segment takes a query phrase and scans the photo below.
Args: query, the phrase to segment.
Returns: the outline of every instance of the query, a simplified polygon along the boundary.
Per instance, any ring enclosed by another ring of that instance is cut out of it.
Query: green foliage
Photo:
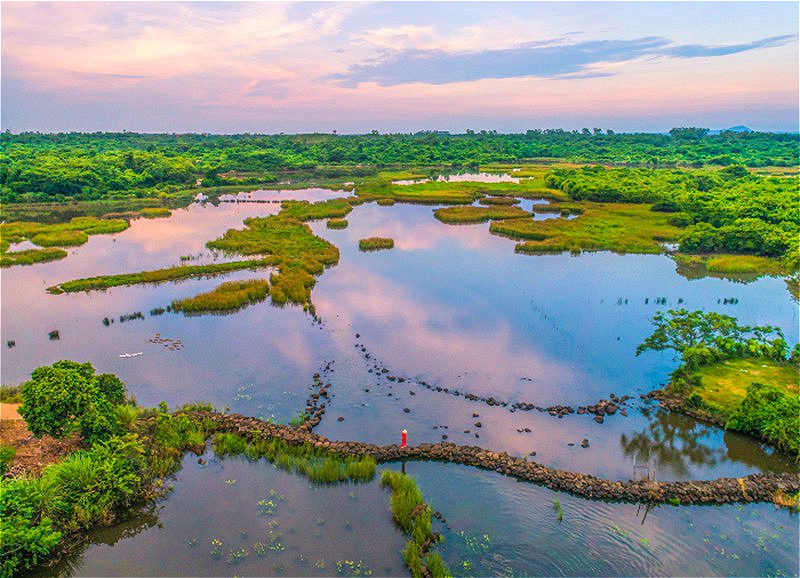
[[[556,513],[556,517],[559,523],[563,522],[563,517],[564,511],[561,502],[557,498],[553,500],[553,509]]]
[[[8,472],[13,460],[16,453],[16,447],[3,445],[0,448],[0,476],[4,476]]]
[[[306,476],[313,482],[327,484],[347,481],[366,482],[374,478],[376,463],[371,456],[351,457],[342,457],[308,444],[298,445],[290,444],[278,438],[264,436],[248,439],[231,433],[220,433],[215,436],[213,443],[215,453],[222,457],[229,455],[244,455],[252,461],[263,457],[282,469]]]
[[[370,237],[372,238],[361,239],[359,242],[359,249],[364,252],[369,251],[373,251],[391,249],[394,247],[394,242],[392,238]]]
[[[0,203],[131,197],[157,197],[194,186],[199,177],[205,189],[236,184],[241,187],[254,182],[273,182],[291,170],[293,180],[304,171],[318,179],[338,178],[346,181],[375,171],[369,167],[397,164],[421,166],[434,165],[451,170],[483,164],[547,157],[579,162],[668,163],[768,166],[796,166],[798,162],[797,136],[789,134],[723,132],[716,135],[698,136],[706,129],[682,128],[670,135],[594,133],[560,130],[532,130],[522,134],[499,134],[491,130],[459,135],[441,133],[345,135],[233,135],[104,133],[82,134],[4,134],[0,136]]]
[[[184,266],[135,273],[84,278],[68,281],[48,288],[49,292],[54,293],[87,291],[105,289],[113,287],[149,283],[158,283],[196,277],[209,277],[244,269],[255,269],[268,266],[273,263],[268,260],[244,260],[204,265]]]
[[[124,393],[124,386],[114,378],[107,376],[96,376],[90,363],[81,364],[66,360],[35,369],[31,375],[32,379],[21,386],[23,402],[18,411],[25,420],[30,431],[37,437],[47,434],[59,438],[78,428],[86,441],[90,443],[107,438],[119,429],[113,405],[120,395],[119,387]]]
[[[202,293],[193,297],[174,301],[171,305],[173,310],[189,313],[213,311],[217,312],[238,310],[247,305],[265,299],[269,293],[269,283],[265,280],[254,279],[243,281],[232,281],[223,283],[210,292]]]
[[[59,248],[47,248],[45,249],[31,249],[22,251],[6,252],[0,254],[0,267],[7,267],[15,265],[29,265],[63,259],[68,255],[67,251]]]
[[[661,351],[671,349],[682,355],[686,372],[692,371],[701,365],[724,359],[740,357],[764,357],[783,360],[787,353],[787,345],[781,331],[777,328],[769,326],[739,326],[735,317],[717,313],[680,309],[657,312],[652,321],[655,328],[652,334],[641,344],[637,347],[636,356],[647,350]]]
[[[735,412],[731,415],[726,424],[726,429],[739,431],[763,437],[778,447],[796,455],[800,455],[800,398],[796,392],[788,392],[774,385],[753,383],[747,389],[747,395]]]

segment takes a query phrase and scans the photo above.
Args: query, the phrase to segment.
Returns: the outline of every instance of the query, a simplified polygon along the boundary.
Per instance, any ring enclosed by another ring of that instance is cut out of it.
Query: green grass
[[[153,218],[158,218],[169,217],[171,214],[171,210],[165,207],[147,207],[139,210],[138,213],[143,217],[152,219]]]
[[[501,205],[505,206],[514,205],[520,203],[520,200],[515,198],[509,197],[485,197],[481,199],[480,198],[479,203],[483,205]]]
[[[305,476],[315,483],[329,484],[349,481],[354,482],[368,482],[374,478],[376,463],[371,456],[351,457],[342,457],[312,446],[310,444],[296,445],[290,444],[278,438],[265,437],[249,439],[230,433],[220,433],[215,436],[213,442],[214,452],[221,457],[232,455],[243,455],[253,461],[264,458],[284,470]]]
[[[29,265],[63,259],[68,255],[66,250],[58,248],[48,248],[46,249],[35,249],[13,252],[8,252],[0,254],[0,267],[7,267],[15,265]]]
[[[577,219],[551,219],[540,221],[529,219],[515,219],[492,222],[489,230],[495,234],[526,241],[517,246],[517,252],[530,253],[561,251],[567,250],[572,252],[609,250],[619,253],[660,253],[659,242],[676,240],[682,231],[668,224],[669,214],[651,212],[648,205],[612,203],[586,203],[577,203],[575,207],[584,211]]]
[[[529,213],[516,206],[502,206],[495,206],[482,207],[472,206],[456,206],[439,209],[434,212],[435,218],[442,222],[452,224],[485,222],[489,220],[497,220],[521,218],[530,216]]]
[[[372,238],[361,239],[359,242],[359,249],[362,251],[373,251],[391,249],[394,247],[394,242],[392,238],[370,237]]]
[[[45,232],[34,235],[30,240],[35,244],[42,247],[69,247],[82,245],[88,241],[88,236],[85,232],[76,230],[63,230],[59,231]]]
[[[120,219],[102,219],[92,216],[73,217],[69,222],[50,224],[36,222],[18,221],[0,224],[0,247],[3,251],[0,255],[0,266],[5,267],[16,265],[29,265],[66,258],[67,252],[57,247],[69,247],[81,245],[87,242],[90,235],[99,234],[116,233],[127,229],[129,225],[127,221]],[[16,252],[7,252],[11,244],[27,240],[45,249],[34,249]]]
[[[183,266],[126,274],[91,277],[72,280],[50,287],[48,291],[56,294],[107,289],[112,287],[151,283],[158,283],[196,277],[209,277],[239,270],[262,268],[274,264],[269,259],[263,260],[248,260],[202,265]]]
[[[765,383],[779,387],[788,395],[800,395],[798,387],[800,380],[798,366],[791,363],[762,358],[738,358],[701,366],[696,374],[700,379],[700,384],[693,387],[693,392],[698,394],[706,405],[726,416],[731,416],[746,397],[748,387],[754,383]]]
[[[423,497],[414,479],[402,473],[389,470],[384,470],[381,476],[381,486],[391,488],[391,509],[393,519],[409,538],[403,550],[404,560],[414,578],[424,577],[424,565],[433,576],[448,576],[452,575],[438,553],[431,552],[424,556],[422,549],[423,545],[431,535],[432,509],[424,502]]]
[[[349,223],[346,219],[340,219],[332,218],[327,221],[327,229],[336,229],[338,230],[347,228]]]
[[[328,218],[343,218],[352,211],[352,205],[347,199],[341,198],[337,198],[313,203],[306,201],[286,201],[282,203],[281,217],[305,221],[316,220]]]
[[[727,254],[695,255],[677,254],[673,256],[678,266],[678,273],[685,273],[691,277],[699,277],[707,275],[715,277],[744,279],[755,278],[766,275],[775,276],[782,276],[789,273],[786,263],[780,259],[751,255]]]
[[[269,283],[265,280],[252,280],[224,282],[211,291],[203,293],[189,298],[173,301],[171,305],[174,310],[186,313],[205,312],[226,312],[239,310],[245,306],[265,299],[269,293]]]

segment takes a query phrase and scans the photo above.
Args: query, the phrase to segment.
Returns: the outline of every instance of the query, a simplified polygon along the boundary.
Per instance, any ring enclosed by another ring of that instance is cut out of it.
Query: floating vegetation
[[[344,576],[372,576],[372,570],[370,570],[362,560],[354,561],[356,560],[340,560],[336,562],[337,574]]]
[[[258,540],[258,542],[253,543],[252,548],[254,552],[255,552],[257,556],[262,557],[266,555],[268,551],[268,545]]]
[[[166,309],[162,307],[156,307],[158,308],[151,309],[150,312],[150,316],[159,316],[165,313]]]
[[[439,578],[452,575],[437,552],[429,553],[430,547],[440,540],[442,536],[431,532],[432,510],[424,501],[421,493],[414,479],[402,473],[385,469],[381,477],[381,486],[390,488],[392,493],[391,502],[392,517],[409,538],[403,550],[404,560],[414,578],[418,578],[428,575]]]
[[[173,310],[187,313],[236,311],[248,305],[265,299],[269,293],[269,284],[266,280],[255,279],[251,280],[224,282],[211,291],[188,298],[174,301],[170,304]]]
[[[129,314],[121,315],[119,318],[120,323],[123,323],[127,321],[139,319],[145,319],[145,318],[141,311],[137,311]]]
[[[257,507],[259,515],[266,516],[275,516],[277,506],[273,499],[266,500],[262,499],[257,502]]]
[[[48,333],[49,340],[58,340],[60,339],[60,335],[59,330],[53,330]]]
[[[361,239],[359,242],[359,249],[362,251],[373,251],[391,249],[394,247],[394,240],[390,238],[372,237],[371,238]]]
[[[347,228],[349,223],[346,219],[336,219],[332,218],[327,221],[327,228],[339,230]]]
[[[564,512],[560,501],[557,498],[553,500],[553,509],[556,513],[556,517],[559,523],[563,521],[563,516]]]
[[[461,224],[485,222],[491,220],[495,220],[523,218],[530,214],[517,206],[492,206],[482,207],[467,205],[469,206],[456,206],[439,209],[434,212],[434,217],[440,221],[445,223],[456,224]]]
[[[212,548],[211,547],[210,553],[211,557],[215,559],[220,559],[222,554],[222,550],[223,544],[221,541],[216,538],[211,540],[211,544]]]
[[[239,270],[263,268],[273,264],[271,260],[262,259],[227,262],[204,265],[183,266],[126,274],[102,276],[84,278],[68,281],[48,288],[48,292],[55,294],[107,289],[112,287],[151,283],[158,283],[196,277],[209,277]]]
[[[239,563],[245,559],[249,555],[249,551],[245,548],[238,548],[240,549],[231,550],[226,557],[226,563],[230,565],[235,565]]]
[[[10,348],[14,348],[16,345],[16,341],[14,340],[8,340],[7,342],[7,346],[10,350]]]
[[[232,455],[244,455],[252,461],[263,457],[283,470],[301,474],[318,483],[334,483],[347,481],[366,482],[374,478],[376,463],[371,456],[351,457],[341,457],[309,444],[293,445],[277,438],[257,438],[252,440],[230,433],[219,433],[213,440],[214,452],[221,457]]]

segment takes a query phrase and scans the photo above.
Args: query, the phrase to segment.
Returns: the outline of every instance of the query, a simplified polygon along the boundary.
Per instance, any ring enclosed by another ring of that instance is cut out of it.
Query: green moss
[[[492,222],[489,230],[495,234],[527,241],[516,248],[518,252],[532,253],[568,250],[573,252],[606,250],[622,253],[657,253],[661,251],[660,242],[675,240],[680,233],[679,229],[668,224],[668,215],[650,211],[649,205],[609,203],[579,203],[576,208],[583,209],[583,214],[575,219],[551,219],[540,221],[529,219],[515,219]]]
[[[517,206],[495,206],[482,207],[474,206],[457,206],[444,208],[434,211],[435,218],[442,222],[452,224],[485,222],[489,220],[497,220],[521,218],[529,216],[529,214]]]
[[[336,219],[332,218],[327,221],[327,229],[336,229],[338,230],[347,228],[349,223],[346,219]]]
[[[210,292],[202,293],[193,297],[172,302],[172,308],[176,311],[181,311],[187,313],[215,311],[213,312],[236,311],[249,304],[264,300],[269,293],[269,285],[267,281],[255,279],[243,281],[233,281],[223,283]]]
[[[394,242],[392,238],[370,237],[372,238],[361,239],[359,242],[359,249],[362,251],[371,251],[391,249],[394,247]]]
[[[91,277],[68,281],[48,288],[49,292],[56,294],[66,292],[68,293],[106,289],[111,287],[132,285],[148,283],[158,283],[196,277],[208,277],[244,269],[252,269],[261,268],[274,264],[268,259],[260,260],[246,260],[204,265],[184,266],[126,274]]]

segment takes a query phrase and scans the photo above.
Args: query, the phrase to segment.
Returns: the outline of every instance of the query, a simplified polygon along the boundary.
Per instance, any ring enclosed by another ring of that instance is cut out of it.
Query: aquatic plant
[[[434,211],[434,217],[440,221],[446,223],[455,224],[476,223],[494,220],[521,218],[529,216],[529,213],[516,206],[492,206],[482,207],[467,205],[469,206],[455,206],[443,208]]]
[[[249,439],[230,433],[219,433],[214,437],[213,444],[215,453],[221,457],[229,455],[245,455],[248,459],[255,460],[263,457],[284,470],[301,474],[318,483],[334,483],[346,481],[364,482],[369,481],[374,477],[376,462],[371,456],[351,457],[341,457],[309,444],[293,445],[277,438],[261,437]]]
[[[336,219],[332,218],[327,220],[327,228],[332,229],[336,229],[338,230],[347,228],[349,223],[346,219]]]
[[[384,470],[381,476],[381,486],[390,488],[392,493],[391,502],[392,517],[409,538],[403,550],[403,555],[406,566],[410,569],[413,577],[418,578],[426,574],[425,569],[434,576],[452,576],[438,554],[427,550],[440,539],[440,535],[431,533],[432,509],[424,502],[421,492],[413,479],[405,474],[389,470]]]
[[[556,513],[556,517],[559,523],[563,521],[563,516],[564,512],[560,501],[557,498],[553,500],[553,509]]]
[[[48,288],[48,292],[56,294],[106,289],[111,287],[164,282],[196,277],[210,277],[239,270],[263,268],[273,264],[271,260],[257,259],[253,260],[236,261],[203,265],[183,266],[126,274],[91,277],[68,281]]]
[[[361,239],[359,242],[359,249],[364,252],[369,251],[373,251],[391,249],[394,247],[394,240],[390,238],[372,237],[371,238]]]
[[[238,310],[245,306],[265,299],[269,292],[269,284],[266,280],[254,279],[253,280],[224,282],[211,291],[199,294],[193,297],[172,301],[171,306],[174,311],[188,313],[234,311]]]

